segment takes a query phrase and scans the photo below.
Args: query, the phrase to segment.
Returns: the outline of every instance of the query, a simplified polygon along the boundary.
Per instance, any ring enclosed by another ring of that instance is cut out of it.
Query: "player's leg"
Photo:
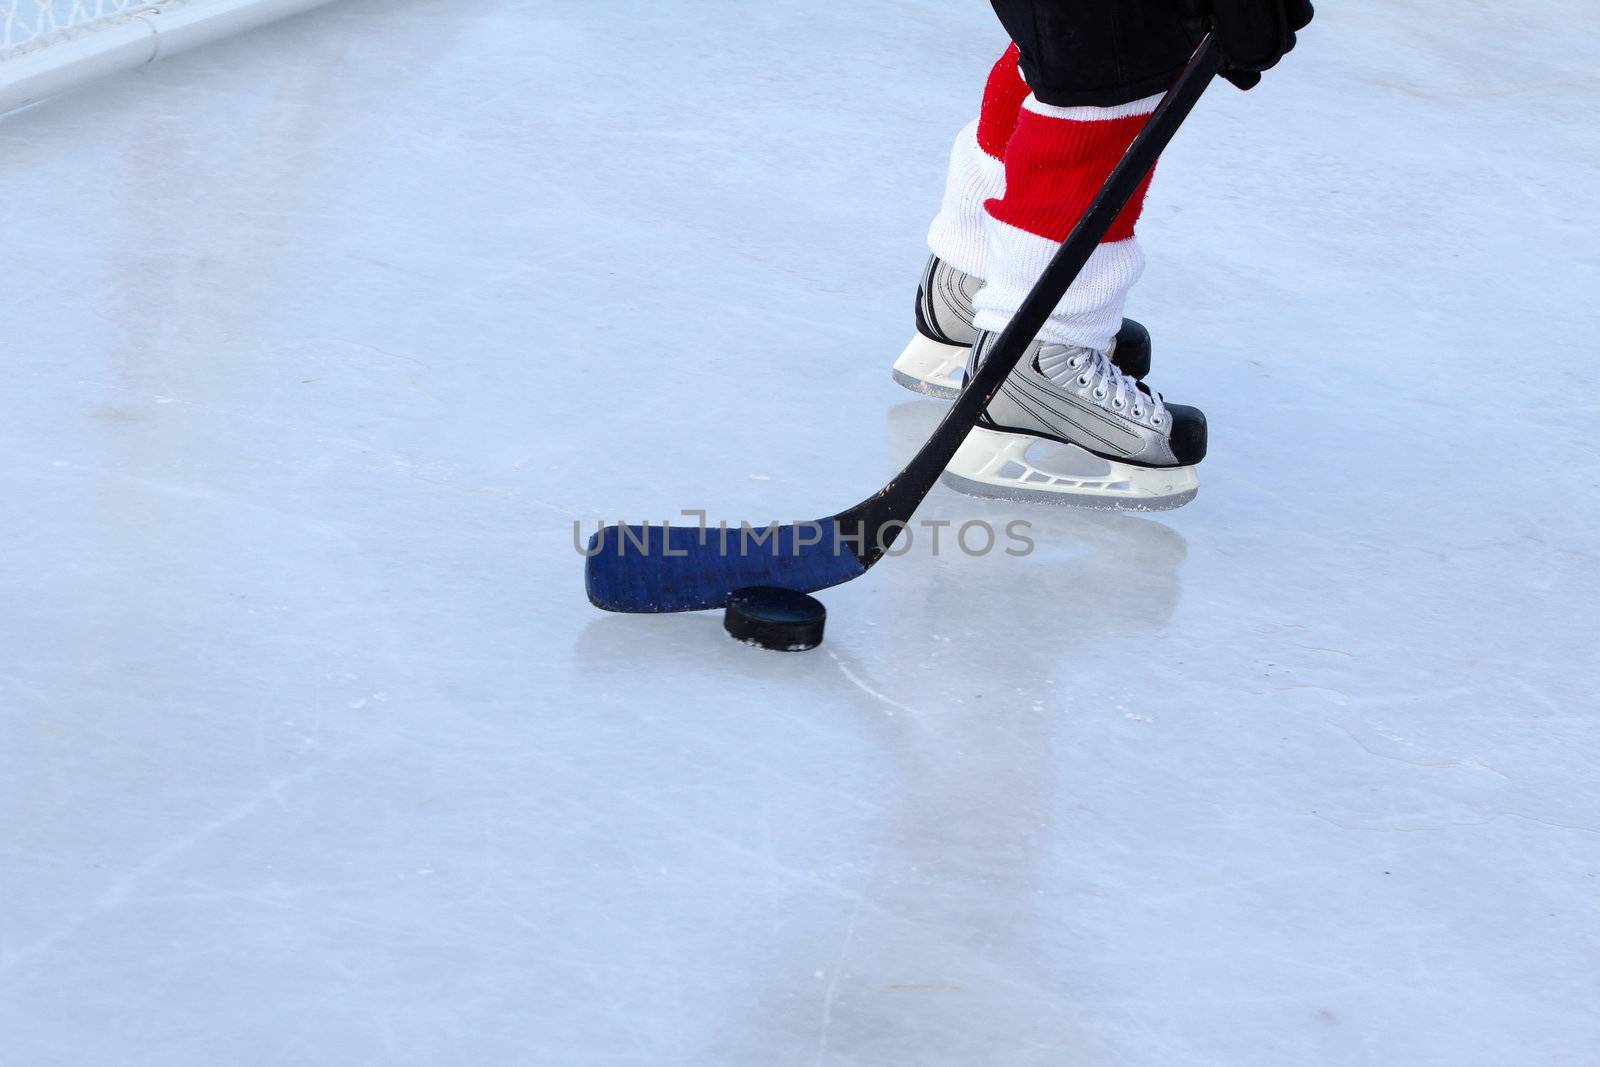
[[[948,398],[958,391],[968,351],[974,339],[972,300],[987,274],[986,201],[1004,194],[1004,150],[1029,90],[1019,70],[1020,50],[1013,43],[989,72],[978,118],[959,131],[951,151],[942,205],[929,230],[928,241],[932,254],[919,284],[915,308],[916,333],[893,367],[894,380],[918,392]]]
[[[1127,508],[1173,508],[1193,497],[1198,484],[1192,467],[1205,455],[1205,417],[1196,409],[1171,404],[1118,368],[1108,356],[1128,293],[1143,270],[1144,257],[1134,235],[1146,188],[1141,187],[1051,315],[1032,350],[1018,366],[950,467],[948,481],[965,490],[1003,496]],[[968,372],[977,368],[990,341],[1009,321],[1156,106],[1165,81],[1188,54],[1188,38],[1172,3],[1129,0],[1117,5],[1093,5],[1054,0],[996,0],[996,7],[1015,36],[1034,91],[1024,100],[1005,152],[1006,192],[986,202],[987,282],[973,297],[977,331]],[[1052,471],[1026,455],[1039,441],[1065,444],[1095,460],[1093,475]]]

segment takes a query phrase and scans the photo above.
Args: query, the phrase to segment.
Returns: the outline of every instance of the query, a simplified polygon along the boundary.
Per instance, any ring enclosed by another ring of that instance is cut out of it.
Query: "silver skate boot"
[[[971,323],[975,314],[973,300],[984,281],[957,269],[935,257],[930,258],[922,276],[915,305],[916,333],[892,367],[893,380],[910,390],[939,399],[953,399],[959,392],[969,351],[978,333]],[[1151,341],[1148,331],[1136,321],[1125,319],[1108,353],[1124,373],[1140,380],[1149,373]]]
[[[1122,371],[1104,354],[1091,349],[1034,341],[941,476],[946,485],[974,495],[1136,511],[1168,510],[1191,501],[1200,484],[1194,468],[1205,456],[1207,440],[1206,418],[1198,408],[1165,403],[1160,395]],[[981,331],[971,350],[965,374],[973,374],[1000,335]],[[1042,452],[1056,452],[1047,461]]]

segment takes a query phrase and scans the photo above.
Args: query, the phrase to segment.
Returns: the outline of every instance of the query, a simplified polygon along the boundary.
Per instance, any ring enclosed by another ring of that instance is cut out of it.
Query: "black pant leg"
[[[998,16],[1022,54],[1021,66],[1031,88],[1040,101],[1059,106],[1112,106],[1166,91],[1194,49],[1194,42],[1182,21],[1181,0],[990,0]]]

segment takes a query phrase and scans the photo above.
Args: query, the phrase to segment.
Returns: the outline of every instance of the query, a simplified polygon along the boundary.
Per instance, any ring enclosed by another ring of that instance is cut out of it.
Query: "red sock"
[[[1017,125],[1022,104],[1030,92],[1019,68],[1020,52],[1014,42],[991,70],[986,84],[976,137],[979,145],[985,153],[996,159],[1004,159],[1008,143]]]
[[[1125,114],[1126,108],[1053,108],[1035,103],[1020,108],[1004,150],[1006,189],[1003,197],[986,201],[991,218],[1056,242],[1064,241],[1083,214],[1120,158],[1147,121],[1147,114]],[[1107,244],[1132,237],[1150,181],[1147,176],[1104,239]]]
[[[976,294],[974,323],[982,330],[1000,330],[1007,324],[1092,201],[1159,101],[1156,96],[1114,107],[1054,107],[1029,97],[1024,101],[1005,149],[1002,193],[985,199],[985,287]],[[1124,301],[1143,269],[1143,254],[1133,236],[1148,184],[1146,178],[1041,329],[1041,339],[1104,351],[1119,328]]]

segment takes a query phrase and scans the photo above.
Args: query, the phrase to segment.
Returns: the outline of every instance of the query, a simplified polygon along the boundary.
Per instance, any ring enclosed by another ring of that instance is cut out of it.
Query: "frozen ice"
[[[1600,1061],[1600,773],[1596,331],[1600,31],[1579,5],[1326,4],[1295,54],[1256,91],[1212,90],[1161,165],[1142,230],[1152,264],[1130,310],[1154,331],[1157,388],[1208,411],[1214,438],[1195,503],[1159,518],[1046,510],[936,491],[912,551],[829,593],[828,643],[797,656],[732,643],[715,616],[605,617],[586,604],[572,526],[705,509],[713,519],[805,519],[851,505],[897,470],[942,409],[891,384],[951,136],[970,117],[1001,36],[983,2],[426,3],[352,0],[0,118],[6,403],[0,442],[0,1063],[12,1065],[756,1065],[760,1067],[1591,1066]],[[969,521],[1028,522],[1032,554],[966,556],[949,537]]]

